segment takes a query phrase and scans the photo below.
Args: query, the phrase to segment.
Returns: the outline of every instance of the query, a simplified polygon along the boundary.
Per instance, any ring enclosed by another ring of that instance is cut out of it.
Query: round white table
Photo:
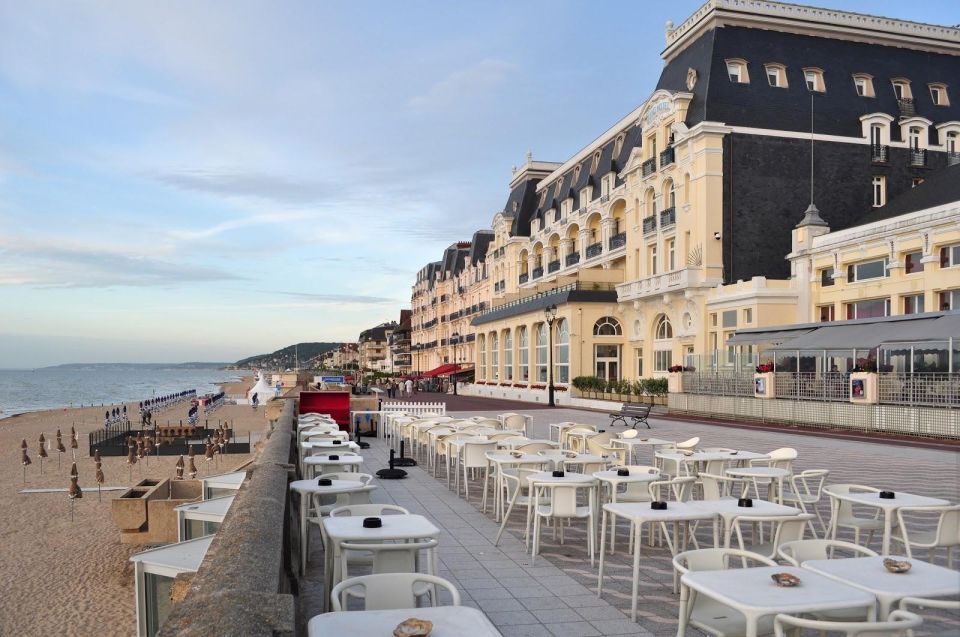
[[[322,475],[326,467],[333,467],[342,468],[347,471],[356,472],[364,460],[362,456],[356,455],[342,456],[335,460],[328,455],[314,455],[305,457],[303,463],[305,472],[309,468],[309,478],[315,478],[315,472],[319,466]]]
[[[301,561],[301,574],[305,573],[308,545],[308,527],[309,503],[312,495],[316,494],[333,495],[361,490],[367,485],[359,481],[333,480],[331,485],[325,486],[320,486],[317,479],[293,481],[289,486],[290,491],[296,492],[299,496],[300,502],[300,539]]]
[[[618,488],[620,484],[643,483],[648,483],[656,481],[660,479],[660,475],[659,471],[646,472],[632,471],[630,475],[626,476],[620,476],[617,469],[606,470],[594,472],[593,476],[599,480],[602,484],[606,484],[610,486],[611,496],[611,502],[618,503]],[[616,522],[614,518],[611,524],[610,531],[610,553],[613,554],[615,545],[616,527]]]
[[[726,469],[726,474],[733,477],[748,478],[753,486],[755,497],[760,499],[759,485],[759,481],[769,482],[774,480],[777,484],[776,499],[777,503],[783,503],[784,480],[793,474],[789,470],[781,468],[765,466],[748,467],[730,468]],[[744,497],[749,497],[749,486],[743,496]],[[768,499],[772,500],[771,493],[768,493]]]
[[[389,636],[397,625],[409,618],[427,619],[434,624],[430,637],[503,637],[500,633],[481,611],[468,606],[440,606],[420,608],[366,611],[347,611],[327,613],[313,617],[308,624],[308,636],[313,637],[325,637],[343,635],[378,635]]]

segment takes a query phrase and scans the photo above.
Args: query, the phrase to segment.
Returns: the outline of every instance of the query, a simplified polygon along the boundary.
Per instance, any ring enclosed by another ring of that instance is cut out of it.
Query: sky
[[[489,225],[506,200],[512,165],[523,164],[528,149],[537,160],[564,161],[645,100],[659,77],[666,20],[681,24],[701,1],[465,2],[173,0],[114,2],[0,0],[0,368],[27,368],[74,362],[230,361],[304,341],[351,341],[365,328],[399,317],[420,266],[440,258],[443,248]],[[959,22],[955,1],[832,0],[829,7],[945,24]]]

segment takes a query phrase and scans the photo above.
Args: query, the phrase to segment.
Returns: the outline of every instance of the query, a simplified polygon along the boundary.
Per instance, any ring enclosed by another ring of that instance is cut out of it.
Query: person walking
[[[407,379],[405,383],[405,388],[407,397],[412,397],[413,393],[413,383],[411,379]]]

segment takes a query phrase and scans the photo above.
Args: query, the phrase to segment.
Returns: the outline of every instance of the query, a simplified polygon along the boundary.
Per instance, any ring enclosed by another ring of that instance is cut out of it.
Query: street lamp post
[[[459,336],[460,336],[458,332],[454,332],[451,336],[453,346],[454,362],[455,366],[458,362],[457,351],[457,345],[459,341]],[[453,386],[453,395],[458,395],[457,390],[457,380],[455,376],[455,371],[451,373],[451,379]]]
[[[545,318],[548,325],[548,406],[555,407],[554,393],[555,391],[553,379],[553,348],[552,341],[553,339],[552,326],[557,314],[557,309],[556,305],[551,305],[544,309]]]

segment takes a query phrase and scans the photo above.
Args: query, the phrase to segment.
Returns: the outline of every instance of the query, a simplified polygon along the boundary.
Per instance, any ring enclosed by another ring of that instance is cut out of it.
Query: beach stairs
[[[120,531],[121,544],[164,544],[178,541],[178,518],[175,508],[183,504],[202,499],[202,486],[199,480],[175,480],[165,479],[143,479],[111,502],[111,518]]]

